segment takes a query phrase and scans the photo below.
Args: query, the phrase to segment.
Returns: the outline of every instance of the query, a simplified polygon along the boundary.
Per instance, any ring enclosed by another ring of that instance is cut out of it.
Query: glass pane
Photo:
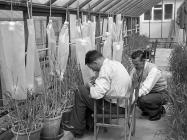
[[[14,20],[22,21],[23,19],[23,12],[21,11],[16,11],[12,10],[14,11],[8,10],[0,10],[0,20],[3,21],[7,21],[11,20],[11,18]]]
[[[162,20],[162,10],[154,10],[154,20]]]
[[[145,12],[144,15],[144,20],[151,20],[151,10],[149,10]]]
[[[155,5],[154,8],[162,8],[162,5]]]
[[[172,19],[173,7],[173,5],[171,4],[165,4],[165,12],[164,19]]]

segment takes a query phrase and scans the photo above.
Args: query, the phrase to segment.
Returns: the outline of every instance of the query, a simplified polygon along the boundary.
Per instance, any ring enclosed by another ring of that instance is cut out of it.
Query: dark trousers
[[[143,112],[148,113],[149,116],[152,117],[160,113],[161,113],[161,111],[163,107],[163,105],[165,105],[167,103],[168,99],[168,94],[167,90],[162,90],[164,91],[156,92],[151,92],[148,94],[144,96],[142,96],[138,98],[138,102],[137,103],[139,107],[142,111]]]
[[[75,93],[75,100],[73,109],[71,113],[70,121],[70,125],[74,127],[72,130],[69,130],[75,135],[82,135],[86,127],[86,122],[87,118],[91,118],[90,117],[86,115],[90,114],[89,115],[93,113],[94,109],[94,99],[91,98],[89,90],[86,87],[82,86],[81,85]],[[97,99],[97,110],[98,112],[102,112],[102,105],[103,101],[99,99],[98,101]],[[110,109],[110,103],[106,101],[104,101],[105,111],[105,113],[109,113]],[[111,108],[111,112],[114,113],[116,113],[117,108],[116,104],[112,104]],[[119,107],[119,111],[120,113],[124,113],[126,109]],[[88,112],[90,113],[87,113]],[[93,118],[92,119],[93,121]]]

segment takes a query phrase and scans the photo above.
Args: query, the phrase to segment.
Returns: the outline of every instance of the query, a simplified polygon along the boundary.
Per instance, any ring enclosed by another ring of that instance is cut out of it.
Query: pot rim
[[[27,132],[17,132],[13,129],[17,126],[16,125],[11,128],[12,133],[16,135],[25,135],[29,134],[29,135],[33,133],[37,133],[36,132],[41,130],[43,127],[43,123],[40,122],[39,124],[40,124],[38,128],[34,130]],[[22,131],[24,131],[23,129]]]
[[[49,117],[49,118],[45,116],[46,117],[40,119],[47,120],[55,120],[61,118],[63,113],[60,113],[58,116],[50,118],[52,117]]]

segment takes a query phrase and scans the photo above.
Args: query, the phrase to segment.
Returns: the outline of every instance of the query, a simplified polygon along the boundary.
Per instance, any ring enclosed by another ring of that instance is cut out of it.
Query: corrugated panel
[[[144,0],[143,2],[137,5],[136,5],[129,9],[124,9],[126,10],[119,12],[122,13],[126,13],[127,15],[131,15],[138,16],[142,14],[149,9],[161,1],[162,0],[154,0],[152,1],[148,0]]]
[[[81,9],[88,10],[89,10],[89,4],[91,9],[91,5],[92,6],[99,1],[101,0],[92,0],[86,5]]]
[[[141,1],[143,0],[138,0],[137,2],[132,4],[128,7],[122,9],[121,11],[117,12],[118,13],[122,13],[120,12],[126,13],[126,14],[130,12],[130,13],[133,12],[135,11],[133,10],[139,10],[135,8],[138,6],[140,6],[140,8],[143,8],[143,5],[147,3],[148,2],[152,2],[149,0],[145,0]]]
[[[137,1],[127,0],[122,3],[124,4],[122,4],[118,7],[112,10],[109,10],[110,12],[114,14],[118,11],[125,8],[126,6],[126,8],[130,6],[132,4],[138,1],[136,0]]]
[[[106,13],[106,11],[119,4],[122,0],[117,0],[115,1],[107,6],[107,7],[102,10],[102,12]]]
[[[159,3],[160,1],[161,3],[161,0],[157,0],[157,1],[152,2],[154,3],[149,3],[149,4],[144,6],[144,7],[140,9],[142,10],[132,12],[132,14],[136,15],[140,15],[144,13],[146,11],[153,7],[155,5]]]
[[[93,12],[93,9],[103,2],[105,1],[103,0],[99,0],[95,2],[91,5],[91,9]]]
[[[116,9],[112,12],[115,14],[120,13],[123,11],[125,10],[123,9],[129,9],[136,5],[140,4],[143,0],[134,0],[132,1],[128,1],[124,4],[121,6],[119,6],[121,7]]]
[[[113,1],[115,0],[104,0],[103,2],[96,6],[93,10],[95,12],[99,12]]]
[[[116,9],[117,9],[125,3],[126,3],[127,0],[121,0],[118,4],[112,7],[105,12],[109,13],[113,13],[111,12],[115,10]]]
[[[77,1],[73,3],[70,7],[73,8],[77,8],[77,6],[82,4],[82,3],[86,1],[87,0],[77,0]]]

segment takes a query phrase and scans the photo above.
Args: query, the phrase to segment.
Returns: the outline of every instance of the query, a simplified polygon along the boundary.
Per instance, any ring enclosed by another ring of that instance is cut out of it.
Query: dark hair
[[[99,52],[96,50],[90,50],[92,51],[88,51],[86,54],[85,59],[85,63],[86,65],[91,63],[95,61],[97,59],[103,57],[103,55]]]
[[[140,57],[140,60],[148,59],[150,55],[150,52],[147,50],[141,51],[143,50],[138,50],[134,52],[131,54],[131,58],[133,59],[137,59],[136,58]]]

